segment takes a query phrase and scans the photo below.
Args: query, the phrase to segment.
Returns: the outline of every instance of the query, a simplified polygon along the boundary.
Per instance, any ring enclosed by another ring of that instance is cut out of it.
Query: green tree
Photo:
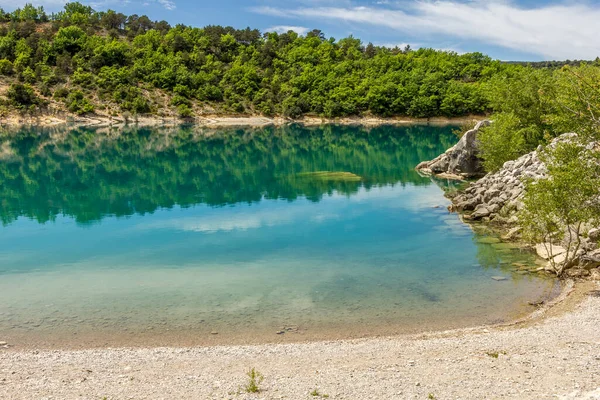
[[[542,243],[550,256],[550,265],[559,277],[576,259],[581,246],[581,237],[587,224],[597,225],[600,221],[600,154],[594,149],[579,142],[576,136],[569,140],[560,142],[556,146],[547,148],[541,156],[548,170],[548,176],[544,179],[526,181],[524,207],[519,216],[526,237],[533,243]],[[563,245],[567,252],[557,256],[554,251],[556,245]]]

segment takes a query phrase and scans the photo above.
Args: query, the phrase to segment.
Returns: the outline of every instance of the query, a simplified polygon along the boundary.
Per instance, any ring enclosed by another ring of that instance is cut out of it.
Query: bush
[[[0,61],[0,74],[5,75],[11,75],[13,72],[13,65],[9,60],[3,59],[1,60]]]
[[[64,87],[59,87],[61,88],[56,89],[53,95],[54,98],[57,99],[66,99],[69,94],[69,90],[68,89]]]
[[[149,113],[151,110],[150,106],[148,102],[145,98],[141,97],[136,97],[131,103],[131,111],[133,111],[136,113],[140,114]]]
[[[7,96],[11,104],[17,107],[21,108],[30,106],[40,104],[40,99],[36,94],[34,90],[29,84],[14,83],[10,85],[8,91]]]
[[[36,82],[36,75],[34,71],[29,67],[26,67],[20,75],[20,79],[26,83],[33,84]]]
[[[86,99],[81,91],[77,90],[70,93],[67,97],[65,101],[67,105],[69,111],[80,115],[93,112],[94,108],[92,104]]]
[[[150,106],[147,100],[143,96],[140,90],[136,87],[120,85],[114,94],[114,100],[119,103],[121,109],[135,113],[146,113],[150,112]]]
[[[182,105],[191,106],[191,102],[186,98],[180,95],[176,95],[172,98],[171,103],[171,105],[176,106],[176,107]]]
[[[188,106],[184,104],[182,104],[177,107],[177,110],[180,118],[188,118],[192,117],[193,113],[192,109]]]
[[[47,96],[51,96],[52,93],[50,89],[47,85],[41,85],[40,88],[40,93],[44,96],[49,97]]]
[[[71,78],[72,82],[77,85],[88,88],[94,86],[94,75],[79,68],[73,74]]]
[[[517,117],[511,113],[499,113],[494,116],[493,123],[489,126],[481,129],[477,136],[480,143],[480,155],[483,160],[483,165],[486,171],[495,171],[501,168],[505,162],[516,159],[527,151],[526,141],[525,139],[527,129],[520,128],[520,123]]]

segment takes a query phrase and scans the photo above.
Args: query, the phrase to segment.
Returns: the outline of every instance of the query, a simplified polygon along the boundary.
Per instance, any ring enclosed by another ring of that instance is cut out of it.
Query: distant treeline
[[[541,68],[561,68],[565,66],[572,66],[577,67],[583,64],[594,64],[600,67],[600,57],[598,57],[594,60],[573,60],[555,61],[557,60],[549,61],[503,61],[503,63],[513,65],[517,65],[530,67],[538,69]]]

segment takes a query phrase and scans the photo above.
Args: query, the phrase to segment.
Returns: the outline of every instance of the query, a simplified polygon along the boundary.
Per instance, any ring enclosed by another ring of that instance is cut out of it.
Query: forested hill
[[[99,12],[79,3],[68,3],[60,13],[47,15],[43,9],[27,5],[10,13],[0,12],[0,113],[47,114],[66,112],[77,114],[95,113],[107,116],[150,114],[167,117],[172,116],[189,117],[206,114],[245,114],[280,115],[295,118],[307,114],[329,117],[360,115],[427,117],[481,114],[490,110],[488,90],[490,80],[526,67],[503,64],[479,53],[460,54],[429,49],[393,49],[362,44],[357,38],[328,39],[317,29],[302,37],[292,31],[282,34],[261,32],[249,28],[242,30],[218,26],[198,28],[152,21],[146,16],[127,16],[113,11]]]

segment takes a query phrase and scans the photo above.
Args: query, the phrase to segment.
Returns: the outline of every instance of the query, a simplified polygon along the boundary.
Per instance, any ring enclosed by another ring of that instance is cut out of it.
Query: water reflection
[[[313,128],[287,126],[256,129],[234,129],[214,131],[191,127],[156,129],[130,128],[120,131],[78,129],[67,131],[58,129],[24,130],[0,135],[0,218],[5,225],[22,215],[43,223],[54,219],[61,214],[71,216],[81,223],[97,221],[109,215],[121,216],[150,213],[159,208],[169,208],[178,205],[185,207],[202,203],[213,206],[258,202],[262,199],[283,199],[292,201],[301,196],[315,202],[335,192],[350,195],[357,195],[360,189],[389,184],[430,185],[430,180],[417,174],[413,167],[421,160],[429,159],[443,151],[456,140],[449,127],[416,126],[363,128],[336,126]],[[306,175],[317,171],[340,171],[353,174],[360,179]]]

